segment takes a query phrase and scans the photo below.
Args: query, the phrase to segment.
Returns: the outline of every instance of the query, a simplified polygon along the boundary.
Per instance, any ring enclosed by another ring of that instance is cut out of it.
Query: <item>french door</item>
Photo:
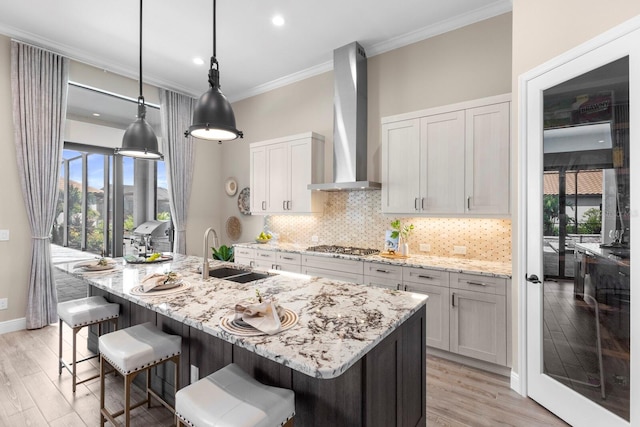
[[[631,291],[631,285],[640,275],[638,256],[640,197],[640,38],[640,20],[634,26],[621,27],[555,61],[544,69],[524,76],[521,81],[525,145],[522,177],[526,187],[521,218],[525,225],[520,237],[525,241],[526,253],[526,366],[527,394],[573,426],[627,426],[640,424],[639,387],[640,297]]]

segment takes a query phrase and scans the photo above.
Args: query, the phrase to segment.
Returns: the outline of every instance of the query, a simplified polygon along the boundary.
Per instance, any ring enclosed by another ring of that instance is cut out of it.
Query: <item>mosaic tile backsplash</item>
[[[457,257],[486,261],[511,262],[511,221],[507,219],[449,218],[412,218],[381,214],[381,193],[377,191],[328,192],[327,202],[323,214],[293,216],[285,215],[265,217],[265,230],[277,233],[281,242],[312,246],[323,244],[330,244],[383,249],[385,230],[390,229],[390,222],[396,218],[401,219],[402,223],[413,223],[415,228],[409,239],[410,253],[448,257]],[[453,246],[466,246],[466,255],[453,254]],[[430,252],[421,252],[418,247],[422,243],[430,245]],[[312,242],[312,236],[318,236],[318,242]]]

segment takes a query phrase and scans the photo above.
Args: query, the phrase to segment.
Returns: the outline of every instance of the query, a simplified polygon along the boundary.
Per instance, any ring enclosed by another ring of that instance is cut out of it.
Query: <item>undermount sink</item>
[[[240,283],[247,283],[269,277],[270,275],[266,273],[262,273],[252,272],[251,270],[230,268],[231,267],[220,267],[209,269],[209,277],[218,278],[235,282]]]
[[[220,278],[225,278],[242,274],[250,273],[250,270],[230,268],[228,267],[219,267],[217,268],[213,268],[209,269],[209,277]]]
[[[269,274],[263,273],[251,272],[247,273],[225,278],[227,280],[239,283],[247,283],[266,278],[270,276]]]

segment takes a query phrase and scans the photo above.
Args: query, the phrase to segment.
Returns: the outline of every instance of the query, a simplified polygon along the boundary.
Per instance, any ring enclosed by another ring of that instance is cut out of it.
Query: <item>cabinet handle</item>
[[[467,284],[471,285],[482,286],[487,286],[487,284],[479,282],[467,281]]]
[[[423,210],[425,209],[424,205],[425,199],[424,197],[422,198],[421,199],[421,209]]]
[[[291,210],[291,203],[292,203],[291,201],[287,201],[287,209],[290,210]]]
[[[268,254],[260,254],[261,257],[269,257],[272,255]]]
[[[426,279],[431,280],[433,279],[433,277],[424,275],[418,275],[418,278]]]
[[[266,210],[266,201],[262,201],[262,210]]]
[[[400,290],[401,284],[397,284],[396,289],[399,290]]]
[[[286,210],[286,201],[283,201],[282,205],[283,203],[283,210]]]
[[[455,293],[452,293],[451,298],[452,296],[451,304],[452,302],[452,307],[455,307]]]
[[[418,205],[418,199],[420,199],[416,197],[414,200],[414,208],[417,212],[419,210]]]
[[[470,202],[471,198],[469,195],[467,198],[467,209],[469,212],[470,208]]]
[[[380,269],[376,269],[377,272],[384,273],[390,273],[390,271],[388,270]]]
[[[249,265],[250,267],[254,267],[255,265],[255,261],[251,260],[253,261],[250,261]]]
[[[407,291],[407,285],[404,285],[404,291]]]
[[[291,257],[282,256],[282,259],[289,260],[293,261],[295,259]]]

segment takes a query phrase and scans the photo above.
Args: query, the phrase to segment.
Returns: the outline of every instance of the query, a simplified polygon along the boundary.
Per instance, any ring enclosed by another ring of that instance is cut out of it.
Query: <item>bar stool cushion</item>
[[[264,385],[247,374],[237,365],[232,363],[210,375],[178,391],[176,395],[176,414],[193,425],[199,427],[203,426],[228,427],[272,427],[282,425],[295,414],[295,398],[292,390]]]
[[[113,366],[125,374],[141,369],[147,366],[179,354],[181,350],[181,337],[177,335],[172,335],[165,333],[158,329],[150,322],[123,329],[99,337],[99,350],[103,357]]]
[[[116,303],[110,303],[101,296],[90,297],[59,303],[57,307],[59,318],[71,327],[74,328],[95,323],[113,318],[118,317],[120,305]]]

